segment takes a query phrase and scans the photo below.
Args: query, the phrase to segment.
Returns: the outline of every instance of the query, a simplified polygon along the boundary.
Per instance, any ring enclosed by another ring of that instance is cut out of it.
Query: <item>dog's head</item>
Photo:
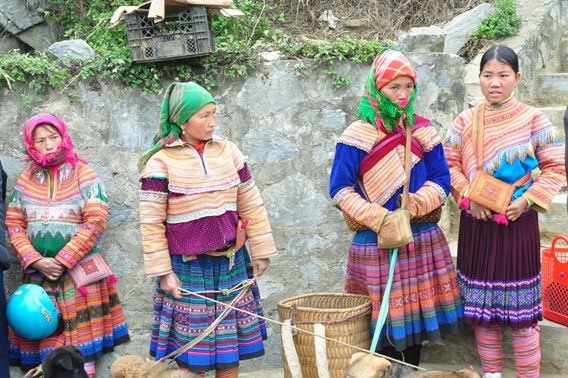
[[[346,371],[345,378],[382,378],[386,377],[391,367],[391,363],[384,358],[366,353],[359,352],[352,355]]]
[[[64,346],[53,350],[48,354],[42,363],[42,366],[44,374],[44,378],[88,378],[88,375],[84,369],[84,361],[80,350],[73,346]]]
[[[472,367],[464,369],[463,369],[456,372],[458,377],[461,378],[481,378],[481,375]]]

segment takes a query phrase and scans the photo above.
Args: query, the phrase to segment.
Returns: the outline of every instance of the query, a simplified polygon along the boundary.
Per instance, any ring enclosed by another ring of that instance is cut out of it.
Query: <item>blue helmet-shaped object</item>
[[[60,313],[44,289],[40,286],[33,284],[23,284],[15,291],[9,299],[7,305],[7,317],[10,327],[21,337],[32,340],[40,340],[49,336],[55,332],[58,327],[58,323],[60,320]]]

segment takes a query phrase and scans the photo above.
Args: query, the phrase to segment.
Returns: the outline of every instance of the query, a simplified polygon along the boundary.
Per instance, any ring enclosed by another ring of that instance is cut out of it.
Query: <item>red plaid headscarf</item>
[[[371,123],[378,128],[380,122],[390,132],[395,128],[401,117],[405,118],[407,123],[412,126],[414,123],[414,101],[416,97],[417,89],[417,74],[415,69],[405,55],[400,51],[389,47],[379,52],[373,63],[365,85],[359,106],[359,114],[362,120]],[[414,81],[415,88],[411,95],[408,103],[402,108],[388,99],[381,90],[385,86],[393,80],[403,76],[408,76]]]
[[[385,50],[385,51],[376,57],[372,66],[375,70],[374,77],[375,84],[377,89],[380,90],[389,82],[401,76],[407,76],[411,78],[416,85],[417,74],[415,69],[406,57],[399,51],[392,49]]]

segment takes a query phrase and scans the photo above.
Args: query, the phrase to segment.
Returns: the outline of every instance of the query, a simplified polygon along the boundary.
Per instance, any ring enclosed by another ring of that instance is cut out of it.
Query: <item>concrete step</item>
[[[473,331],[470,327],[466,327],[460,335],[445,336],[442,342],[425,344],[423,351],[422,359],[424,366],[446,365],[456,368],[472,365],[476,370],[481,370],[477,353]],[[566,348],[566,341],[568,337],[568,328],[546,320],[540,322],[541,334],[541,351],[542,355],[541,368],[541,377],[552,377],[561,376],[565,377],[568,366],[568,348]],[[510,329],[506,329],[504,333],[504,352],[506,359],[506,377],[514,377],[514,360]]]
[[[537,98],[540,104],[566,104],[568,101],[568,73],[544,73],[537,76],[537,88],[539,88],[537,95]]]
[[[541,107],[537,108],[542,111],[549,119],[555,127],[560,135],[563,142],[566,142],[563,123],[564,121],[564,114],[566,110],[566,105],[561,105],[559,106],[555,106]],[[568,98],[567,101],[568,103]]]

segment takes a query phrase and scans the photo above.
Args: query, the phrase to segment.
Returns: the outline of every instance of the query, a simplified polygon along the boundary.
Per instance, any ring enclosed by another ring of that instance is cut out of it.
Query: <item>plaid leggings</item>
[[[512,331],[512,342],[514,351],[516,372],[516,377],[537,378],[540,376],[540,363],[541,357],[539,341],[540,329],[537,324],[535,326]],[[474,330],[476,339],[478,353],[480,357],[483,371],[487,373],[496,372],[502,372],[504,365],[504,356],[502,346],[503,336],[502,331],[502,327],[497,325],[487,326],[476,326]]]

